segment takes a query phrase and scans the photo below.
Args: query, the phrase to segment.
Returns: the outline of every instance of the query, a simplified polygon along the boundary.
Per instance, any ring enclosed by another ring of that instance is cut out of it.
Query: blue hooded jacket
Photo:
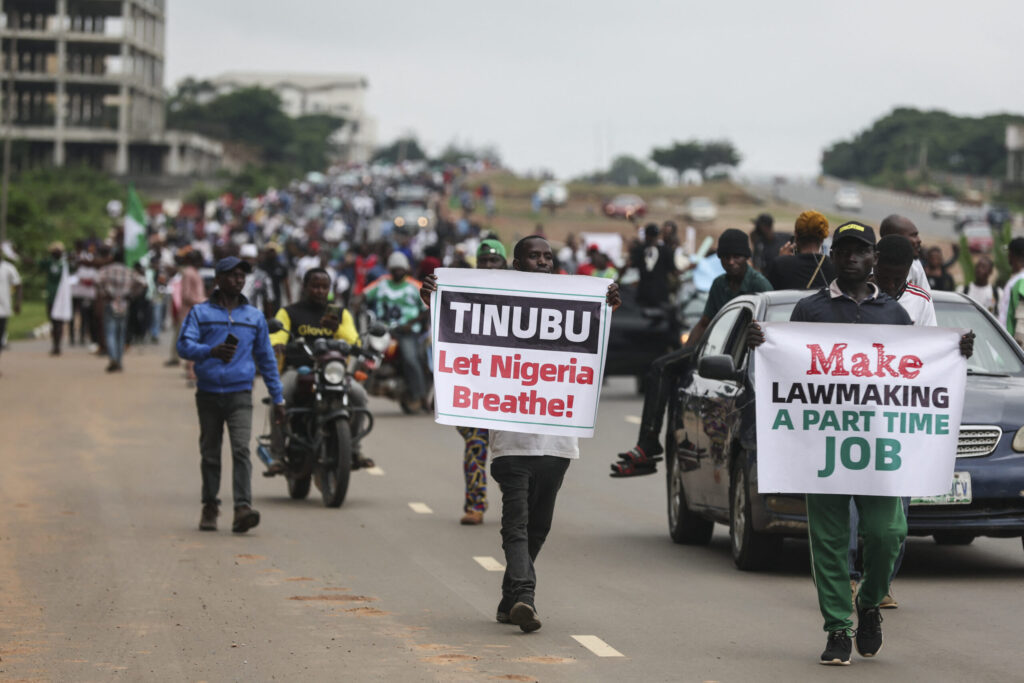
[[[216,291],[208,301],[195,305],[183,322],[176,349],[181,357],[195,362],[198,391],[214,393],[251,391],[257,367],[275,404],[284,403],[282,387],[266,321],[263,314],[242,297],[242,305],[230,311],[214,302],[218,297]],[[225,341],[230,332],[239,340],[237,350],[228,364],[211,356],[211,349]]]

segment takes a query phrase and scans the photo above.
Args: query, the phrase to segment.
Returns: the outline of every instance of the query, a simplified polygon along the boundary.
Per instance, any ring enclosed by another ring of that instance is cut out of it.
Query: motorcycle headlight
[[[1024,427],[1022,427],[1016,432],[1012,442],[1012,447],[1014,451],[1020,452],[1024,452]]]
[[[332,361],[327,363],[323,371],[324,380],[330,384],[339,384],[344,380],[346,373],[346,369],[343,363],[339,361]]]

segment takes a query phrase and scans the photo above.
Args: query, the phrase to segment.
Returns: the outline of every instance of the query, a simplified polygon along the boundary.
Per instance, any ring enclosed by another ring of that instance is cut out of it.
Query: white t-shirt
[[[910,272],[908,277],[908,281],[930,294],[931,288],[926,274],[923,265],[920,260],[915,258],[912,262]]]
[[[992,285],[988,284],[981,286],[976,285],[973,281],[966,286],[966,295],[988,311],[994,311],[995,297]]]
[[[7,318],[11,316],[12,312],[12,304],[11,293],[13,288],[21,284],[21,278],[15,266],[8,261],[0,260],[0,318]]]
[[[503,456],[541,456],[545,455],[575,459],[580,457],[577,437],[541,435],[528,433],[493,430],[489,430],[489,455],[490,459]]]
[[[930,295],[925,291],[912,283],[909,283],[898,301],[910,317],[914,325],[923,326],[937,326],[937,321]]]

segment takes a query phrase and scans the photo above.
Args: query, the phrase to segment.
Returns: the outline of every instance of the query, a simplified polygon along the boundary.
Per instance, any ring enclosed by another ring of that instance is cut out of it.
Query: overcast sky
[[[413,130],[433,153],[452,140],[497,146],[507,164],[516,169],[550,168],[564,178],[592,170],[619,152],[646,157],[653,147],[691,138],[728,138],[739,148],[744,172],[816,173],[823,148],[858,131],[898,105],[944,109],[961,115],[1024,111],[1024,75],[1019,47],[1024,19],[1024,2],[810,1],[689,2],[665,0],[513,1],[383,0],[168,0],[167,87],[186,76],[212,76],[229,69],[361,73],[369,79],[368,109],[379,121],[379,143]]]

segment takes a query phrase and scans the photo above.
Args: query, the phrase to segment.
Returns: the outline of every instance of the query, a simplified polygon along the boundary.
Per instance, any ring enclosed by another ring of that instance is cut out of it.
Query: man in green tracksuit
[[[837,278],[829,286],[798,302],[791,316],[790,321],[804,322],[912,325],[911,319],[903,307],[868,280],[876,261],[874,229],[852,221],[836,229],[831,252]],[[806,502],[813,574],[828,640],[819,662],[828,665],[846,665],[850,663],[852,622],[847,558],[850,530],[850,495],[806,494]],[[880,604],[888,592],[889,578],[907,531],[907,524],[900,497],[854,495],[853,499],[860,515],[860,533],[864,540],[864,576],[856,603],[857,616],[856,645],[861,656],[872,657],[880,650],[882,643]],[[751,327],[749,344],[756,346],[764,341],[763,331],[755,322]],[[961,339],[961,353],[970,357],[973,346],[973,335],[969,333]]]

